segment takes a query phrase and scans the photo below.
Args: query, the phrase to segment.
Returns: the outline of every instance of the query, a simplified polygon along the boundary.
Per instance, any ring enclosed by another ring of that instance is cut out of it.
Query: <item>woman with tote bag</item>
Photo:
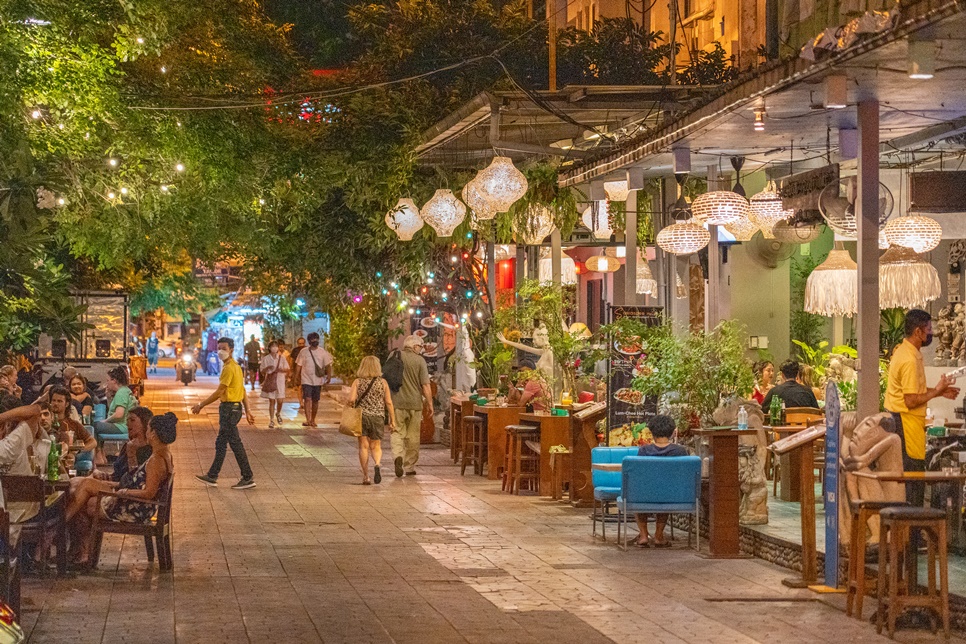
[[[367,356],[361,361],[357,374],[357,378],[353,383],[349,397],[349,405],[361,411],[361,435],[358,435],[360,465],[364,475],[363,485],[369,485],[373,482],[379,484],[382,478],[380,468],[382,452],[381,444],[388,411],[389,427],[394,429],[395,415],[389,386],[381,376],[382,370],[379,360],[376,356]],[[369,479],[368,464],[370,453],[375,466],[373,480]]]
[[[282,351],[278,341],[274,340],[269,345],[269,353],[262,357],[259,367],[261,382],[261,397],[269,400],[269,429],[274,428],[277,422],[279,427],[283,423],[281,413],[286,393],[285,389],[286,379],[290,366],[287,358]]]

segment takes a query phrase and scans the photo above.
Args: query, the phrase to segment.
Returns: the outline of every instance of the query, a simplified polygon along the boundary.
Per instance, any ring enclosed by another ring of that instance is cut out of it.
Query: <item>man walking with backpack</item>
[[[423,343],[420,337],[412,335],[405,338],[403,352],[392,355],[386,362],[384,369],[384,377],[389,385],[395,410],[395,429],[390,428],[395,472],[397,477],[416,475],[415,467],[419,457],[420,429],[424,406],[432,410],[432,396],[427,365],[420,353]]]
[[[322,387],[330,382],[333,358],[325,349],[320,347],[320,335],[314,332],[307,336],[309,346],[300,352],[296,361],[296,379],[300,381],[302,390],[306,420],[302,425],[308,427],[316,427],[316,418]]]

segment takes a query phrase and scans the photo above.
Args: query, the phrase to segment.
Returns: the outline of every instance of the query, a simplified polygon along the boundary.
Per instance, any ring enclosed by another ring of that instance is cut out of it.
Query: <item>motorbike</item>
[[[195,363],[195,358],[193,354],[189,352],[184,352],[177,363],[178,379],[186,386],[190,384],[195,378],[195,373],[197,366]]]

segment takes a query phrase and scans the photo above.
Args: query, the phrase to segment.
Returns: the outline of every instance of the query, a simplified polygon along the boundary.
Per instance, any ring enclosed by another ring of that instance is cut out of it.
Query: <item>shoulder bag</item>
[[[315,369],[315,375],[319,378],[323,378],[325,374],[324,370],[319,366],[314,356],[314,351],[313,353],[311,346],[308,350],[311,358],[313,362]]]
[[[261,389],[263,393],[273,393],[277,392],[277,375],[280,364],[281,357],[276,361],[276,365],[274,370],[263,373]]]
[[[359,402],[365,399],[374,384],[378,378],[374,378],[370,382],[363,393],[359,396],[353,404],[347,404],[343,409],[339,429],[340,433],[348,436],[359,437],[362,435],[362,410],[358,406]]]

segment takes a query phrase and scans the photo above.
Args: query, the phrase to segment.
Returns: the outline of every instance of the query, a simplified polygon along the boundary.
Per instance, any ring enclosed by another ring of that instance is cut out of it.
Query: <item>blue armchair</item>
[[[627,456],[622,459],[621,493],[617,500],[619,525],[618,530],[624,529],[622,546],[626,551],[627,541],[627,516],[633,513],[667,513],[672,514],[687,513],[693,517],[689,528],[688,543],[690,548],[691,529],[695,523],[694,519],[699,517],[700,505],[699,500],[701,485],[701,459],[696,456],[666,457],[642,456]],[[697,549],[700,550],[699,528],[694,530],[697,538]]]
[[[617,471],[612,472],[593,469],[593,464],[606,463],[621,463],[625,456],[637,455],[639,447],[598,447],[592,449],[591,455],[592,465],[592,481],[594,489],[593,524],[593,536],[596,537],[597,521],[601,521],[602,537],[606,541],[606,516],[610,503],[616,502],[621,493],[621,473]],[[601,508],[600,518],[598,519],[597,507]]]

